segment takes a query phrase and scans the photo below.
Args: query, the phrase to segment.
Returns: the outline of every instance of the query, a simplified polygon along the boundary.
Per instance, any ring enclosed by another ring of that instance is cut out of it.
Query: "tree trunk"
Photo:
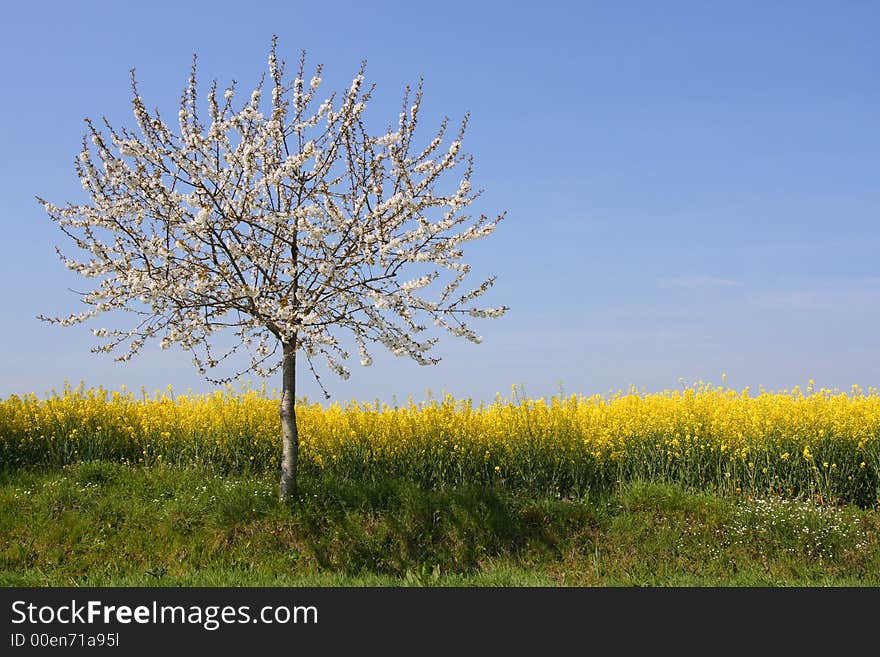
[[[282,447],[280,490],[280,498],[284,501],[288,501],[296,495],[296,485],[299,441],[296,421],[295,400],[295,372],[296,350],[295,344],[283,344],[282,376],[282,397],[280,407],[280,416],[283,442]]]

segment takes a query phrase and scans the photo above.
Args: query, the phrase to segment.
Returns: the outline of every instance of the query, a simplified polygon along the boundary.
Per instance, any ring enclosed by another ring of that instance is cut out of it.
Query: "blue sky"
[[[473,210],[509,214],[493,236],[465,251],[477,274],[499,275],[486,303],[512,307],[503,319],[476,321],[483,345],[447,337],[434,350],[444,360],[433,368],[378,353],[372,368],[354,367],[349,381],[323,377],[334,399],[403,400],[447,393],[486,401],[518,384],[530,396],[603,393],[632,385],[654,392],[696,380],[778,389],[815,382],[829,388],[880,385],[880,146],[878,81],[880,5],[875,2],[456,2],[311,2],[16,3],[5,6],[0,42],[5,156],[0,160],[2,241],[0,248],[4,317],[0,327],[0,396],[60,389],[65,380],[94,386],[209,391],[186,355],[152,346],[126,365],[88,351],[93,339],[87,327],[62,328],[40,323],[36,314],[65,315],[82,309],[74,293],[84,282],[64,268],[53,251],[67,242],[33,198],[36,194],[56,203],[85,200],[73,169],[87,116],[132,128],[128,72],[134,66],[147,104],[174,117],[193,51],[200,56],[200,79],[250,88],[264,69],[271,35],[278,33],[280,55],[293,62],[305,48],[310,64],[323,63],[326,89],[343,89],[366,58],[368,80],[378,85],[369,111],[379,131],[397,116],[403,86],[425,76],[424,133],[445,114],[454,120],[471,111],[464,149],[476,157],[475,185],[486,190]],[[314,400],[321,394],[303,369],[298,390]]]

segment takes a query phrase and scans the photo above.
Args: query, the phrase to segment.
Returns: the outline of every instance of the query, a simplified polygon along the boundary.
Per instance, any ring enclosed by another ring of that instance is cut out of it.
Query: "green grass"
[[[0,585],[10,586],[620,586],[880,586],[880,510],[821,506],[803,501],[715,496],[670,485],[635,482],[592,499],[561,499],[495,487],[469,486],[426,491],[413,482],[392,480],[372,483],[326,478],[303,478],[300,499],[288,506],[277,501],[275,476],[221,477],[204,470],[163,466],[144,468],[96,462],[42,472],[17,471],[0,475]]]

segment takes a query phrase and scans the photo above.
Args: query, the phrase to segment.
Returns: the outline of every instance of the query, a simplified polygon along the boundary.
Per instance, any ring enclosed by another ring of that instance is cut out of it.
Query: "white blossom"
[[[109,137],[88,119],[86,139],[74,166],[89,202],[60,206],[40,199],[43,208],[83,253],[79,259],[58,253],[66,267],[96,283],[81,299],[90,309],[64,317],[40,317],[63,326],[83,323],[109,311],[131,312],[136,319],[131,329],[95,328],[94,336],[103,340],[93,351],[116,354],[126,362],[154,337],[163,350],[175,345],[193,354],[192,363],[201,374],[233,361],[226,356],[245,356],[240,373],[273,374],[281,365],[279,354],[291,345],[310,358],[321,357],[331,371],[348,378],[346,341],[355,341],[361,366],[374,363],[366,343],[380,344],[394,354],[428,366],[440,360],[428,355],[438,336],[420,337],[426,331],[443,331],[479,343],[482,339],[463,320],[501,317],[507,307],[479,308],[472,304],[492,287],[494,277],[462,291],[470,267],[463,260],[463,244],[490,235],[502,219],[465,214],[472,200],[472,163],[461,151],[467,116],[445,150],[446,120],[428,142],[413,136],[422,96],[421,84],[413,96],[406,92],[397,128],[368,133],[364,112],[370,93],[362,67],[346,90],[323,100],[312,98],[321,84],[321,68],[308,78],[302,65],[291,83],[283,80],[284,64],[276,57],[274,39],[267,79],[272,88],[263,105],[262,85],[237,104],[234,83],[223,91],[224,106],[215,101],[216,82],[207,98],[208,121],[197,116],[195,67],[178,109],[179,135],[147,108],[132,77],[134,119],[140,134],[108,127]],[[237,339],[223,350],[214,335],[225,330]],[[428,143],[421,151],[412,149],[413,143]]]

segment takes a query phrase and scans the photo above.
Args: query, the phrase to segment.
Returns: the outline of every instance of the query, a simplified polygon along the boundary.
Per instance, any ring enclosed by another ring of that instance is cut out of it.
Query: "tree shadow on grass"
[[[324,480],[305,483],[299,500],[291,508],[299,537],[307,546],[319,568],[352,574],[373,573],[400,576],[413,572],[435,572],[465,574],[477,572],[485,561],[500,558],[523,561],[558,556],[579,532],[588,532],[596,528],[598,519],[594,508],[587,502],[523,500],[502,489],[478,485],[427,491],[411,481],[388,481],[372,484],[340,480]]]

